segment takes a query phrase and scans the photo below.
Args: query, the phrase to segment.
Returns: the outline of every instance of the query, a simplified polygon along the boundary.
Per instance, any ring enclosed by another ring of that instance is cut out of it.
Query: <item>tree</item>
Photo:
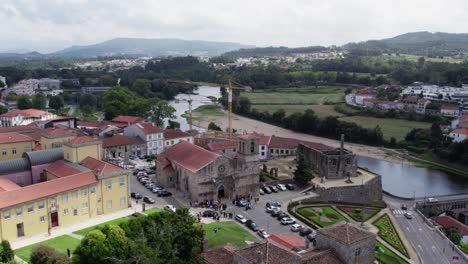
[[[250,113],[251,104],[250,100],[246,97],[240,97],[239,100],[238,105],[239,103],[238,111],[241,113],[246,114]]]
[[[176,111],[173,107],[169,105],[166,101],[155,98],[150,100],[150,108],[148,112],[147,113],[147,118],[155,125],[159,127],[163,127],[165,117],[166,118],[175,118],[174,114]]]
[[[8,108],[2,105],[0,105],[0,114],[4,114],[4,113],[8,112]]]
[[[1,80],[0,81],[0,88],[1,88],[5,87],[5,83]]]
[[[126,87],[112,87],[103,94],[102,99],[102,107],[105,113],[106,120],[109,120],[119,115],[129,114],[131,107],[143,107],[135,103],[137,96]]]
[[[147,98],[151,96],[151,90],[152,84],[150,80],[142,79],[138,79],[133,83],[132,87],[132,91],[141,96]]]
[[[450,228],[446,230],[447,236],[454,244],[458,245],[462,239],[463,236],[459,233],[457,229],[453,228]]]
[[[216,123],[212,122],[210,122],[208,126],[208,130],[222,131],[222,130]]]
[[[25,109],[30,109],[34,106],[33,105],[29,97],[30,96],[22,95],[24,96],[19,96],[17,100],[17,105],[18,109],[24,110]]]
[[[93,230],[88,233],[82,240],[74,252],[74,256],[71,262],[79,264],[86,263],[92,264],[107,263],[109,262],[108,258],[110,257],[110,251],[106,244],[106,237],[101,230]]]
[[[444,136],[439,124],[435,123],[433,123],[430,129],[430,144],[432,148],[436,148],[440,146],[442,144],[443,138]]]
[[[179,129],[180,127],[180,123],[176,121],[170,120],[168,120],[168,127],[167,125],[166,129]]]
[[[42,109],[40,110],[46,109],[47,103],[47,99],[45,95],[41,92],[40,92],[33,96],[32,103],[32,108],[37,109]]]
[[[47,245],[41,245],[33,249],[32,252],[30,256],[30,260],[32,264],[67,264],[71,263],[70,259],[64,254]]]
[[[62,96],[58,95],[59,96],[52,96],[49,100],[49,107],[54,109],[57,110],[62,109],[60,108],[64,107],[64,100]]]
[[[301,184],[308,184],[308,182],[314,178],[312,171],[308,168],[304,155],[301,152],[298,156],[297,166],[295,171],[294,172],[294,179]]]
[[[2,262],[5,263],[6,263],[13,260],[15,255],[13,250],[12,249],[10,244],[9,241],[5,240],[2,240],[1,245],[1,253],[0,257]]]
[[[89,114],[95,110],[97,105],[97,99],[95,95],[91,94],[81,94],[79,100],[79,104],[81,111],[85,113],[85,114]]]

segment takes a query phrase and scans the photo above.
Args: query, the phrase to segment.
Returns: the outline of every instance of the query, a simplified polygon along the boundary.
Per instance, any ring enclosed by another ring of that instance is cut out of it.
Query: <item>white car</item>
[[[411,213],[409,212],[407,212],[403,215],[408,219],[412,219],[413,217]]]
[[[438,199],[434,198],[427,198],[427,202],[430,203],[434,203],[438,202]]]
[[[247,219],[243,216],[239,214],[235,216],[235,220],[243,224],[245,224],[247,221]]]
[[[290,229],[291,229],[292,232],[298,232],[301,228],[302,230],[303,226],[298,224],[293,224]]]
[[[269,213],[270,213],[275,210],[280,210],[280,208],[275,206],[269,206],[267,207],[266,208],[266,212]]]
[[[277,184],[276,188],[277,186],[277,190],[278,189],[281,191],[286,191],[287,190],[284,184]]]
[[[294,224],[297,222],[292,218],[288,217],[284,217],[286,218],[281,219],[281,224],[285,225]]]
[[[257,234],[261,237],[265,239],[266,238],[270,236],[264,229],[261,229],[257,231]]]
[[[167,211],[176,212],[176,208],[172,205],[165,205],[163,209]]]

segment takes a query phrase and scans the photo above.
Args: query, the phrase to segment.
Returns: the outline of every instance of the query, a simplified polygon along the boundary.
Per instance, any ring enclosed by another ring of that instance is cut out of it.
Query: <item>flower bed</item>
[[[320,227],[324,227],[333,225],[337,223],[347,221],[347,219],[341,214],[332,207],[330,206],[312,206],[308,207],[303,207],[298,209],[297,212],[299,215],[309,220],[315,224]],[[321,213],[317,213],[315,209],[321,209]],[[326,219],[328,221],[322,221]]]
[[[373,225],[377,227],[379,230],[378,235],[395,249],[401,253],[408,258],[410,258],[409,255],[396,230],[388,215],[384,214],[379,218],[375,221],[374,220]]]
[[[337,206],[337,208],[349,216],[356,221],[361,222],[365,222],[371,218],[375,215],[380,212],[380,209],[376,208],[372,208],[364,207],[365,208],[359,207],[341,206]]]
[[[377,261],[378,260],[379,263],[388,264],[407,264],[409,263],[391,250],[378,241],[376,243],[375,257]]]

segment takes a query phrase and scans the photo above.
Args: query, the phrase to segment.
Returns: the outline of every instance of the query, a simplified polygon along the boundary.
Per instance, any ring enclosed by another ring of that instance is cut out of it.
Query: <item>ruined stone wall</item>
[[[316,248],[321,249],[326,249],[333,248],[337,253],[337,254],[342,261],[347,264],[353,264],[357,263],[368,264],[374,263],[375,255],[375,251],[376,237],[372,237],[358,241],[349,245],[340,242],[335,239],[329,237],[322,234],[319,229],[316,238]]]

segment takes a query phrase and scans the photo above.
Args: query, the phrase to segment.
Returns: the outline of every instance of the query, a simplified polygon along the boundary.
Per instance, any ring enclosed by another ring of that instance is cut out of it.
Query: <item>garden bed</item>
[[[332,207],[330,206],[316,206],[312,207],[304,207],[297,209],[297,213],[303,217],[311,221],[315,224],[320,227],[325,227],[333,225],[340,222],[347,222],[347,219],[341,214]]]
[[[33,249],[41,245],[47,245],[64,254],[67,255],[67,249],[71,249],[70,250],[72,254],[73,252],[80,243],[80,240],[67,235],[63,235],[61,236],[34,244],[21,248],[14,250],[16,256],[17,256],[26,262],[31,264],[30,257],[31,253]]]
[[[380,237],[388,243],[395,249],[401,253],[408,258],[410,258],[410,257],[401,239],[392,222],[390,218],[387,214],[384,214],[375,221],[374,220],[373,225],[377,227],[379,229],[378,236]]]
[[[408,262],[399,256],[394,252],[390,249],[378,241],[376,243],[376,250],[375,255],[376,261],[377,259],[379,263],[388,264],[409,264]]]
[[[337,206],[337,208],[349,216],[354,220],[358,222],[365,222],[380,212],[380,209],[376,208],[364,207],[359,207],[341,206]]]

